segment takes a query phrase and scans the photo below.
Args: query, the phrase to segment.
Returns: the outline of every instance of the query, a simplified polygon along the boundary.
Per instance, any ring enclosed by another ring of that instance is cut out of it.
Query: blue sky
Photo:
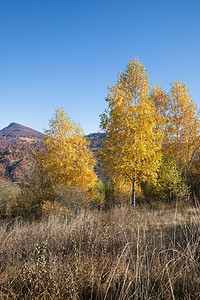
[[[200,0],[141,1],[131,0],[84,1],[52,0],[0,0],[0,130],[13,121],[40,131],[48,127],[48,123],[56,108],[64,108],[73,120],[79,122],[86,134],[99,131],[99,116],[106,107],[105,99],[108,85],[115,83],[118,72],[124,70],[128,60],[134,59],[135,56],[139,57],[149,72],[152,84],[160,84],[168,91],[175,78],[189,85],[194,102],[200,106]]]

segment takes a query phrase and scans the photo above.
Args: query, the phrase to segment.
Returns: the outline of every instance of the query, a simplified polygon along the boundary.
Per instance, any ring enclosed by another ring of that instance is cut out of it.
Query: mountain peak
[[[0,140],[6,140],[4,139],[15,140],[29,140],[40,139],[42,138],[44,134],[35,130],[20,124],[13,122],[6,127],[1,130],[0,131]]]
[[[10,123],[7,127],[18,126],[24,126],[20,124],[15,122]]]

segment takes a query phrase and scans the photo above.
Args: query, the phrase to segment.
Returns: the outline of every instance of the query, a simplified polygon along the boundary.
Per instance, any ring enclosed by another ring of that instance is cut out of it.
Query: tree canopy
[[[56,109],[54,116],[49,123],[49,129],[45,131],[44,146],[44,151],[40,157],[44,162],[47,176],[51,178],[52,184],[57,185],[61,187],[65,187],[70,185],[79,187],[82,191],[87,192],[93,187],[96,177],[94,170],[95,162],[93,155],[89,148],[89,144],[84,135],[80,126],[71,120],[67,113],[62,109]]]
[[[104,141],[101,155],[103,164],[107,172],[111,177],[132,183],[132,202],[135,206],[135,183],[149,178],[155,178],[157,170],[160,164],[161,154],[161,147],[162,133],[158,126],[158,115],[153,102],[149,98],[149,76],[143,64],[137,59],[129,62],[125,71],[119,75],[117,84],[109,87],[109,93],[106,99],[108,103],[108,107],[105,112],[101,115],[101,127],[105,133],[105,143]]]
[[[34,207],[40,208],[41,204],[47,201],[53,202],[61,196],[64,193],[78,190],[80,198],[86,200],[91,199],[93,195],[93,189],[96,179],[96,175],[94,171],[95,161],[92,153],[89,148],[89,144],[84,135],[80,126],[71,120],[67,113],[62,109],[57,109],[49,123],[49,129],[45,131],[42,150],[36,154],[31,176],[24,182],[22,190],[22,199],[27,198],[31,200],[24,206],[29,207],[28,210],[35,209]]]
[[[175,161],[177,165],[184,175],[186,177],[191,165],[192,161],[197,158],[199,152],[200,142],[200,122],[198,113],[197,108],[192,100],[189,89],[187,85],[176,80],[175,80],[171,87],[170,93],[166,93],[163,89],[158,86],[152,89],[150,97],[154,102],[158,112],[162,117],[166,124],[163,128],[163,153],[166,158],[171,157]]]

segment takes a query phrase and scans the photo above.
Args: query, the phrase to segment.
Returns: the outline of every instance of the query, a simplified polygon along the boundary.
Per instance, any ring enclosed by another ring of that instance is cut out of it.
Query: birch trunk
[[[133,180],[132,191],[132,195],[131,196],[132,200],[132,204],[135,208],[136,204],[136,200],[135,191],[136,183],[136,179],[135,176]]]

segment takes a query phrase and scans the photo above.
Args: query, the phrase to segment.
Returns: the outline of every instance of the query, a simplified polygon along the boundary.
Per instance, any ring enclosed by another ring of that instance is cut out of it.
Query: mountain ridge
[[[22,125],[18,123],[12,122],[6,127],[0,130],[0,140],[12,140],[14,141],[19,140],[17,141],[29,139],[30,140],[36,140],[41,139],[44,135],[44,134],[29,127]]]

